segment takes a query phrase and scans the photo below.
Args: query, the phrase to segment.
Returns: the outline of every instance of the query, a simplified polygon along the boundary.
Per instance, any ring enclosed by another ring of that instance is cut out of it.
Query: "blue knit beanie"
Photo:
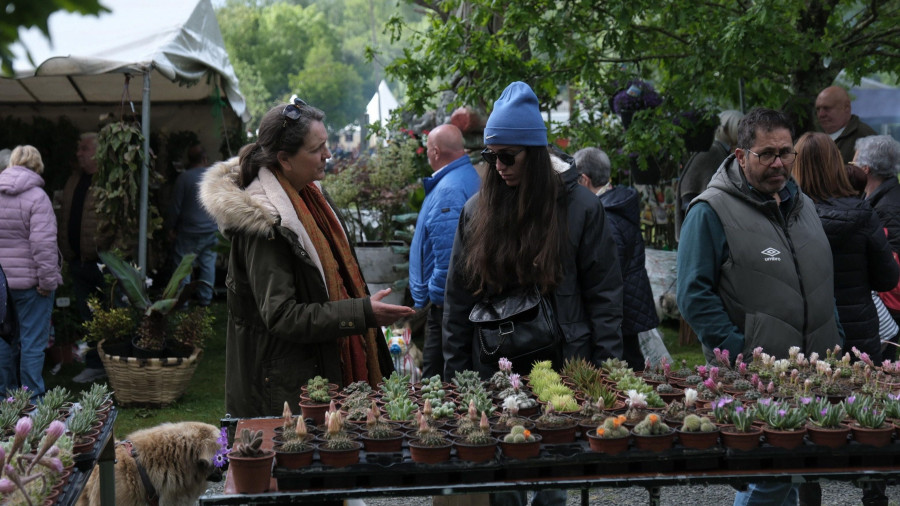
[[[532,89],[526,84],[522,82],[512,82],[502,93],[499,99],[495,101],[493,110],[487,121],[484,132],[484,145],[547,146],[547,134],[546,127],[540,112],[538,99]]]

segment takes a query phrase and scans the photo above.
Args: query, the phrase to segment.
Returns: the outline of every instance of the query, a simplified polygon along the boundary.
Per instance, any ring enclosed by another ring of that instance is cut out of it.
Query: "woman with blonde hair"
[[[33,397],[42,395],[45,390],[42,374],[44,352],[49,340],[50,318],[56,289],[62,281],[57,243],[57,223],[50,199],[43,189],[44,181],[40,175],[44,167],[39,151],[31,145],[16,147],[11,153],[8,167],[0,173],[0,263],[7,278],[19,327],[19,336],[10,343],[0,340],[0,388],[5,390],[27,385]],[[15,364],[19,356],[19,369]]]
[[[803,191],[813,200],[832,249],[834,271],[835,295],[840,321],[845,333],[845,350],[855,347],[868,354],[877,365],[882,361],[878,316],[871,297],[871,290],[884,291],[896,286],[898,278],[898,266],[887,243],[883,228],[872,208],[860,198],[850,182],[840,152],[832,139],[826,133],[810,132],[803,135],[795,145],[797,155],[792,174]]]

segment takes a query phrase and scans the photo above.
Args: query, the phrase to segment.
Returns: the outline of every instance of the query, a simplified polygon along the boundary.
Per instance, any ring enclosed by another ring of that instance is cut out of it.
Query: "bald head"
[[[826,133],[831,134],[845,127],[848,123],[851,117],[851,103],[849,95],[845,89],[838,86],[830,86],[821,91],[817,97],[815,104],[817,118],[822,129]]]
[[[445,124],[437,127],[430,132],[427,137],[427,155],[429,164],[435,172],[436,171],[462,156],[466,154],[463,137],[461,131],[455,126],[451,124]]]

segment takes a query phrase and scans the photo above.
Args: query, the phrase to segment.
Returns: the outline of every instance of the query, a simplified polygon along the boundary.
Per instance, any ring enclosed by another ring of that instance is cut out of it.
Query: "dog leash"
[[[118,445],[122,445],[130,454],[134,460],[142,483],[146,492],[146,501],[149,506],[159,506],[159,496],[148,475],[146,470],[138,459],[137,451],[130,440],[124,440],[115,444]]]

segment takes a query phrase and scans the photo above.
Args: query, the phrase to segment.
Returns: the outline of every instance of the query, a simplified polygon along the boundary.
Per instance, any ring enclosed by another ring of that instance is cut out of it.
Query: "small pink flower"
[[[62,472],[63,468],[62,461],[58,458],[51,458],[47,459],[43,459],[41,463],[58,473]]]
[[[48,440],[52,438],[53,442],[60,437],[65,431],[65,424],[57,420],[55,420],[50,423],[45,433],[48,439]]]
[[[15,431],[16,436],[26,436],[31,430],[33,426],[33,423],[30,417],[26,416],[20,418],[16,424]]]
[[[500,371],[506,372],[510,372],[512,367],[512,363],[507,358],[503,357],[501,357],[498,362],[498,367]]]

